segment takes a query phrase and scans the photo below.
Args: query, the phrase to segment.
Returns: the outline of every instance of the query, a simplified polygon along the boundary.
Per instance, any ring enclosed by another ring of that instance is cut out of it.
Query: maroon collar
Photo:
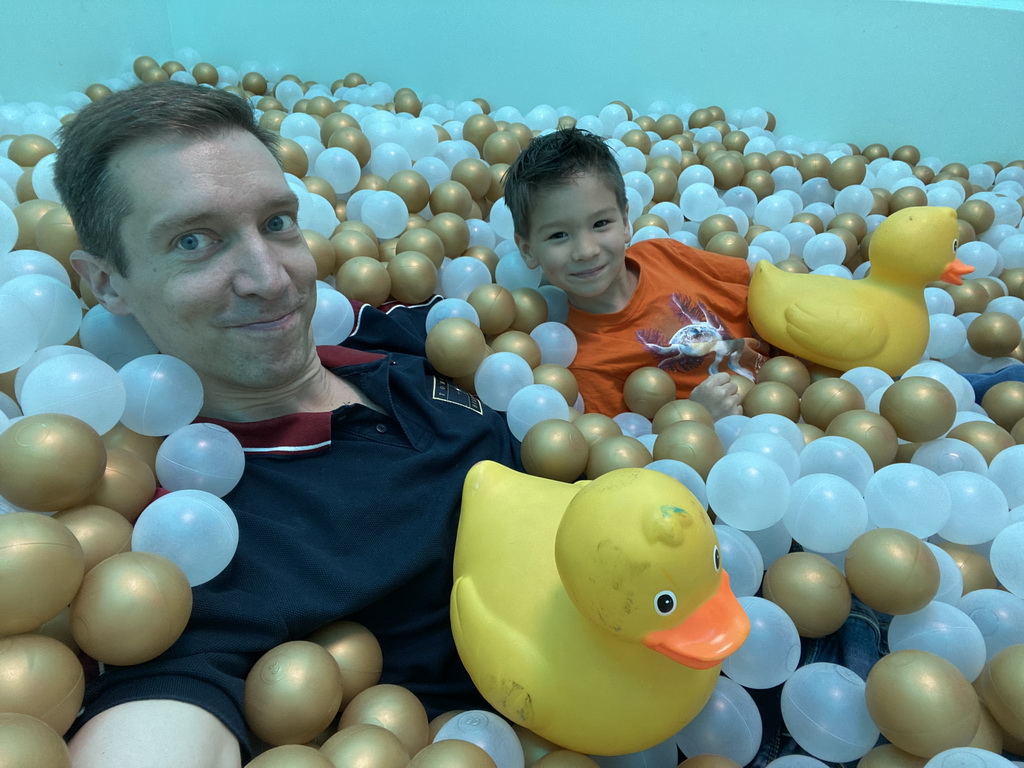
[[[196,421],[220,425],[229,430],[241,443],[246,453],[252,455],[298,455],[325,450],[331,443],[331,412],[302,412],[254,422],[234,422],[201,417]],[[322,364],[332,370],[379,360],[385,355],[356,350],[340,346],[317,346],[317,352]]]

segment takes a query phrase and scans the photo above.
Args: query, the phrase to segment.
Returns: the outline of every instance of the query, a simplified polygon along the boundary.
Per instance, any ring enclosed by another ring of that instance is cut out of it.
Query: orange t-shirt
[[[744,260],[696,250],[672,239],[655,239],[638,242],[627,249],[627,258],[639,271],[638,285],[628,305],[617,313],[593,314],[570,307],[567,324],[577,337],[578,353],[570,368],[577,378],[586,411],[613,416],[628,410],[623,397],[624,382],[633,371],[654,365],[670,373],[677,384],[677,399],[687,398],[691,390],[713,372],[737,373],[752,379],[768,355],[768,344],[757,338],[748,320],[747,307],[749,268]]]

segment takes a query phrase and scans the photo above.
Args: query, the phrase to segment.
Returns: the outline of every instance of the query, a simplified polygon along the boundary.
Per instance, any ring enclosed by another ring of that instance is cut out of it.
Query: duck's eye
[[[953,244],[953,249],[954,255],[958,249],[958,239],[954,239]]]
[[[656,610],[659,615],[666,616],[670,614],[675,610],[677,603],[676,598],[673,592],[667,590],[658,593],[655,597],[654,601]]]
[[[716,545],[713,552],[713,560],[714,568],[716,572],[720,571],[722,566],[721,559],[720,548]]]

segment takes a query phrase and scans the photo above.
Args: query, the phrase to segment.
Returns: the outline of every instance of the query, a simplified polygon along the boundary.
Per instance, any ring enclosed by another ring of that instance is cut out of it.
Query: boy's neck
[[[575,309],[592,314],[610,314],[620,312],[628,306],[638,285],[640,270],[638,265],[628,257],[624,262],[620,278],[613,283],[605,292],[595,297],[585,297],[573,296],[569,297],[569,302]]]

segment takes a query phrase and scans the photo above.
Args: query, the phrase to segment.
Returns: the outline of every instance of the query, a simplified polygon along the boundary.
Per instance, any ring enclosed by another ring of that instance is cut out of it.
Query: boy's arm
[[[241,758],[239,745],[233,734],[213,715],[194,705],[172,700],[145,700],[120,704],[96,715],[81,728],[70,743],[71,768],[196,768],[241,768]]]

